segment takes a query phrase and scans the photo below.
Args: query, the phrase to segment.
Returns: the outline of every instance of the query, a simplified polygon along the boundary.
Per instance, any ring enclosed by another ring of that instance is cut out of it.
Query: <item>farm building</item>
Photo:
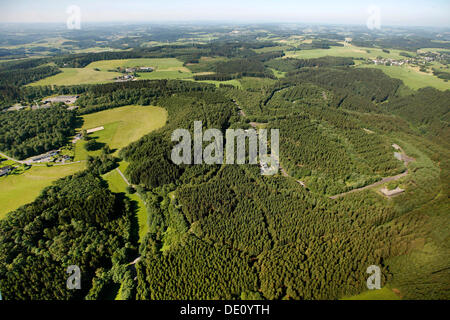
[[[151,67],[139,67],[139,71],[146,72],[152,72],[154,69]]]
[[[61,103],[72,104],[77,100],[79,96],[77,95],[72,96],[66,95],[62,95],[64,96],[59,96],[48,98],[44,100],[43,101],[44,105],[46,103]]]
[[[39,155],[31,158],[30,161],[32,163],[48,162],[51,161],[52,157],[58,155],[59,151],[57,150],[52,150],[54,151],[50,151],[44,154]]]
[[[95,132],[104,130],[104,127],[102,126],[94,128],[90,129],[89,129],[85,132],[88,134],[93,133]]]
[[[0,177],[8,174],[12,171],[12,168],[13,170],[12,166],[7,166],[0,168]]]
[[[122,82],[131,81],[135,79],[135,77],[131,75],[125,75],[121,76],[117,78],[116,77],[116,82]]]

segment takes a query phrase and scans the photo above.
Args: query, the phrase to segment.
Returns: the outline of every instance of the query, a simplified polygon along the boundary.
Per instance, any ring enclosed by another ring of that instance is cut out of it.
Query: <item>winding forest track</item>
[[[337,199],[345,196],[349,194],[361,191],[375,187],[383,184],[389,182],[398,180],[408,175],[409,172],[408,169],[406,171],[400,174],[393,176],[385,177],[381,180],[372,184],[346,192],[328,197],[331,199]],[[404,163],[406,167],[411,162],[415,160],[415,159],[408,156],[401,147],[397,146],[402,155]],[[300,180],[296,180],[294,177],[290,176],[287,172],[281,165],[281,163],[279,163],[280,170],[283,176],[289,178],[295,179],[295,181],[301,185],[306,188],[306,186],[304,182]],[[247,117],[245,113],[239,105],[234,99],[233,103],[238,107],[240,115],[245,118]],[[257,128],[258,123],[254,122],[249,123],[253,128]],[[324,97],[325,99],[326,94],[324,91],[325,96]]]
[[[119,168],[116,168],[116,170],[122,178],[127,185],[129,186],[131,185],[125,176]]]
[[[377,182],[360,188],[354,189],[350,191],[333,196],[330,197],[330,199],[337,199],[345,196],[349,194],[357,192],[375,187],[383,184],[389,182],[398,180],[404,177],[408,174],[408,170],[407,170],[401,174],[394,176],[386,177],[381,180]]]
[[[336,195],[330,197],[330,199],[337,199],[352,193],[357,192],[375,187],[391,181],[396,181],[408,175],[409,172],[408,169],[406,171],[400,174],[393,176],[383,178],[379,181],[375,183],[360,188],[354,189],[350,191]],[[401,153],[404,165],[407,167],[409,163],[415,160],[414,158],[407,156],[403,149],[399,146],[395,145]]]
[[[9,160],[19,163],[23,164],[27,163],[25,161],[21,161],[8,156],[9,155],[3,154],[5,153],[0,152],[0,156],[1,156]]]

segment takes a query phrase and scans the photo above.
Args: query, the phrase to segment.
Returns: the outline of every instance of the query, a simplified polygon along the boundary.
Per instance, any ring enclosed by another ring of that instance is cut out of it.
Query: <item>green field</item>
[[[95,69],[96,68],[103,72],[115,69],[119,67],[123,68],[144,67],[150,67],[154,68],[154,72],[138,72],[138,80],[151,79],[181,79],[192,78],[192,74],[190,70],[183,66],[182,62],[174,58],[161,58],[149,59],[144,58],[140,59],[111,60],[101,61],[97,61],[90,64],[85,68]]]
[[[383,52],[382,49],[359,47],[350,45],[342,47],[332,47],[329,49],[322,49],[291,51],[286,51],[286,57],[306,59],[317,58],[327,56],[333,56],[348,57],[368,59],[374,59],[379,56],[385,58],[389,58],[403,60],[405,57],[399,56],[400,52],[406,52],[401,50],[389,49],[390,53]],[[359,67],[368,67],[380,69],[388,75],[388,76],[402,80],[405,84],[412,89],[417,89],[429,86],[442,90],[450,89],[450,84],[430,73],[424,73],[410,66],[395,66],[373,65],[361,64],[362,61],[356,60],[355,64]],[[410,54],[414,56],[414,52],[408,52]]]
[[[357,67],[373,68],[380,69],[390,77],[399,79],[403,81],[406,85],[412,89],[417,89],[429,86],[433,87],[440,90],[445,90],[450,89],[450,82],[446,82],[442,79],[438,78],[430,73],[423,73],[418,70],[408,66],[392,66],[376,65],[372,64],[368,65],[364,64]]]
[[[40,80],[34,83],[30,84],[31,86],[58,85],[69,85],[88,84],[103,83],[112,82],[114,78],[120,76],[121,74],[117,72],[113,72],[97,71],[88,67],[82,68],[62,68],[60,69],[62,72],[56,75],[46,78]]]
[[[374,290],[366,291],[360,294],[353,296],[344,298],[341,300],[401,300],[401,298],[392,291],[389,287],[384,287],[379,290]]]
[[[11,175],[4,177],[0,177],[0,204],[0,219],[5,217],[7,213],[16,209],[25,204],[32,202],[41,192],[45,187],[50,186],[52,182],[81,170],[85,168],[85,162],[72,164],[48,167],[44,166],[34,166],[20,175]]]
[[[122,74],[118,72],[115,72],[118,67],[123,68],[143,66],[141,67],[153,67],[155,71],[148,73],[149,72],[138,73],[138,80],[149,79],[181,79],[192,78],[192,74],[190,70],[183,66],[182,62],[174,58],[169,58],[147,59],[143,58],[140,59],[105,60],[93,62],[83,68],[61,68],[62,73],[43,79],[31,84],[32,86],[43,85],[66,85],[91,84],[113,82],[115,78]]]
[[[139,241],[141,242],[148,231],[147,214],[147,210],[145,205],[143,201],[137,193],[133,194],[128,194],[126,190],[127,185],[116,169],[112,171],[107,173],[103,177],[108,183],[109,187],[112,192],[119,193],[126,193],[129,199],[137,203],[137,218],[139,226]],[[126,166],[121,164],[120,169],[123,173]]]
[[[136,59],[128,59],[106,60],[93,62],[85,68],[97,68],[102,71],[106,71],[120,67],[124,68],[141,66],[142,67],[152,67],[156,69],[156,71],[163,70],[170,70],[175,71],[179,69],[183,69],[183,63],[175,58],[149,58],[151,59],[143,58]]]
[[[384,58],[401,59],[405,58],[399,55],[400,52],[406,52],[408,51],[401,50],[389,49],[390,53],[386,53],[381,50],[383,49],[372,48],[358,47],[349,45],[342,47],[334,47],[334,46],[329,49],[318,49],[308,50],[290,51],[286,51],[286,57],[305,59],[317,58],[327,56],[333,56],[348,57],[370,59],[374,59],[379,56]],[[417,55],[412,52],[408,52],[410,54],[414,56]]]
[[[104,125],[104,130],[93,133],[92,137],[98,137],[98,141],[107,144],[113,149],[119,150],[130,143],[137,140],[144,135],[163,126],[167,119],[167,111],[159,107],[126,106],[124,107],[107,110],[96,113],[83,116],[84,122],[83,128],[89,129]],[[50,185],[53,181],[81,170],[85,167],[85,163],[77,163],[68,165],[55,165],[51,167],[41,166],[34,166],[28,170],[19,175],[11,175],[0,178],[0,202],[2,205],[0,208],[0,218],[4,217],[6,213],[16,209],[21,206],[34,200],[40,193],[42,189]],[[83,148],[84,141],[78,141],[75,148],[75,161],[84,160],[87,158],[88,152]],[[99,151],[89,153],[89,154],[99,153]]]
[[[119,67],[123,68],[146,67],[150,67],[154,68],[154,72],[138,72],[138,80],[153,79],[183,79],[192,78],[192,74],[190,70],[183,66],[182,62],[174,58],[161,58],[149,59],[144,58],[140,59],[111,60],[101,61],[96,61],[85,67],[93,69],[96,68],[104,72],[115,69]]]
[[[97,138],[98,142],[107,144],[112,149],[117,151],[135,141],[151,131],[161,128],[165,123],[167,119],[167,111],[163,108],[151,106],[137,106],[131,105],[107,110],[83,116],[84,123],[82,129],[90,129],[103,126],[104,130],[90,134],[93,138]],[[87,159],[88,152],[84,148],[85,141],[80,140],[76,143],[75,150],[75,160]]]

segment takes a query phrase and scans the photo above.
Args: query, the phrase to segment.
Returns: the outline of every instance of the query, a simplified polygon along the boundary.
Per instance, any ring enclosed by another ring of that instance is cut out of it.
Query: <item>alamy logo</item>
[[[369,16],[366,24],[368,29],[372,30],[377,29],[381,29],[381,11],[380,7],[373,5],[371,5],[367,10],[369,14]]]
[[[226,146],[224,151],[224,138],[221,130],[215,129],[208,129],[203,132],[202,121],[194,121],[194,141],[192,149],[192,141],[190,132],[186,129],[177,129],[172,133],[171,140],[174,142],[179,142],[173,149],[171,155],[172,161],[176,164],[241,164],[245,164],[247,158],[249,164],[258,164],[258,157],[262,175],[273,175],[278,173],[279,165],[279,129],[271,129],[270,150],[270,154],[268,154],[268,130],[264,129],[254,130],[256,129],[227,129],[225,135]],[[203,149],[204,142],[210,143]],[[248,158],[247,155],[247,145],[246,141],[248,141]]]
[[[75,265],[70,265],[67,270],[67,273],[70,274],[66,284],[68,289],[71,290],[77,289],[81,289],[81,272],[79,267]]]
[[[366,272],[371,275],[367,280],[367,286],[369,290],[380,289],[381,289],[381,268],[375,265],[372,265],[367,268]]]
[[[69,16],[66,22],[67,28],[70,30],[80,30],[81,28],[81,8],[76,5],[72,5],[68,7],[67,6],[66,13],[70,15]]]

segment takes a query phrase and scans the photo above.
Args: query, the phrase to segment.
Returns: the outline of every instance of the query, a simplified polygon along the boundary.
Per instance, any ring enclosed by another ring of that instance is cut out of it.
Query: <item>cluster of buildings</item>
[[[35,104],[30,106],[26,105],[22,105],[19,103],[14,105],[6,110],[7,111],[18,111],[27,108],[31,108],[32,110],[43,109],[52,107],[53,104],[59,103],[63,103],[67,105],[71,105],[67,108],[70,110],[73,110],[79,107],[73,105],[79,97],[78,95],[63,95],[61,96],[57,96],[48,98],[43,100],[40,104],[38,103]]]
[[[410,60],[397,60],[389,58],[376,58],[378,59],[373,59],[372,61],[375,65],[379,65],[396,66],[401,66],[407,63],[410,63]]]
[[[32,157],[28,160],[27,161],[28,164],[34,163],[38,163],[49,162],[53,160],[54,158],[54,157],[58,156],[59,152],[59,150],[53,150],[46,153],[36,156]]]
[[[432,62],[437,61],[444,60],[448,59],[448,55],[444,53],[436,52],[426,52],[424,53],[418,53],[417,56],[413,57],[412,56],[405,59],[399,60],[394,59],[390,58],[383,58],[379,57],[375,59],[369,60],[376,65],[399,66],[407,64],[421,65]]]
[[[63,95],[61,96],[57,96],[48,98],[42,101],[44,103],[42,104],[55,103],[59,103],[72,104],[76,102],[76,100],[80,97],[77,95]]]
[[[449,58],[449,53],[443,52],[424,52],[418,54],[417,58],[425,62],[442,61],[440,60],[447,61]]]
[[[152,72],[154,69],[151,67],[128,67],[130,68],[126,68],[125,71],[126,73],[143,72]]]
[[[53,150],[46,153],[36,156],[32,157],[24,162],[29,165],[39,163],[57,162],[61,162],[63,163],[71,160],[71,157],[67,155],[59,156],[60,150]]]
[[[5,176],[3,175],[8,175],[14,168],[12,166],[8,165],[8,166],[1,167],[0,170],[0,177]]]
[[[121,82],[132,81],[136,80],[136,78],[134,74],[136,72],[152,72],[155,70],[151,67],[129,67],[124,69],[119,69],[124,71],[121,71],[125,74],[116,78],[116,82]]]
[[[71,157],[68,155],[59,156],[59,150],[54,150],[44,154],[33,157],[24,161],[19,161],[19,163],[30,166],[30,165],[40,163],[54,162],[59,163],[64,163],[71,160]],[[17,166],[7,165],[6,166],[0,167],[0,177],[2,177],[10,174],[13,170],[17,168]],[[1,162],[5,161],[5,159],[0,159],[0,163]]]
[[[135,80],[135,77],[132,75],[126,74],[121,76],[120,76],[116,78],[116,82],[122,82],[131,81]]]
[[[43,100],[41,105],[33,106],[32,109],[37,109],[44,108],[48,108],[55,104],[59,103],[63,103],[67,105],[71,105],[68,109],[72,110],[78,108],[78,106],[73,106],[73,105],[79,97],[78,95],[60,95],[62,96],[57,96],[48,98],[44,100]]]

